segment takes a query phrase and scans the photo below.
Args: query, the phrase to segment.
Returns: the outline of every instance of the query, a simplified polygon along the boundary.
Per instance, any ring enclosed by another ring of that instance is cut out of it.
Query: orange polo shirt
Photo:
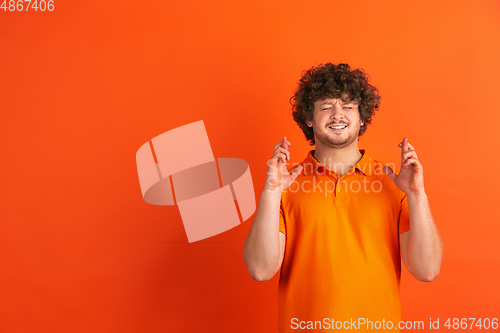
[[[359,150],[363,155],[360,161],[342,177],[322,165],[314,157],[313,149],[302,163],[304,169],[291,186],[282,193],[279,230],[286,235],[286,245],[279,282],[279,332],[326,330],[341,328],[339,321],[351,331],[383,331],[383,327],[389,327],[387,321],[392,321],[394,326],[390,331],[395,332],[400,319],[400,304],[399,293],[401,266],[398,235],[409,230],[409,218],[406,197],[383,171],[383,164],[372,159],[364,150]],[[376,320],[382,326],[378,330]]]

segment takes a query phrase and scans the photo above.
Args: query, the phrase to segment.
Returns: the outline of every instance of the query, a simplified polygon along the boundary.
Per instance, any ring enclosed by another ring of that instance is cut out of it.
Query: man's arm
[[[401,254],[404,263],[409,272],[418,280],[426,282],[431,282],[439,275],[443,254],[443,245],[439,233],[432,217],[427,197],[425,192],[423,178],[423,168],[414,149],[408,142],[407,138],[404,138],[403,142],[398,145],[402,148],[402,160],[400,173],[397,176],[389,167],[385,167],[384,170],[398,188],[406,194],[410,221],[410,231],[402,233],[399,237]]]
[[[245,243],[243,253],[244,260],[250,276],[255,280],[261,282],[270,280],[280,268],[283,258],[286,241],[286,237],[283,233],[279,232],[279,220],[281,191],[272,191],[265,189],[261,195],[258,209],[249,234]]]
[[[423,194],[407,196],[410,219],[410,231],[404,232],[399,236],[400,244],[400,250],[403,261],[409,272],[417,279],[424,282],[430,282],[438,277],[443,254],[443,245],[437,228],[432,217],[427,197],[424,192]]]
[[[284,189],[288,187],[300,173],[302,169],[302,166],[296,167],[290,174],[286,168],[286,160],[290,160],[290,154],[287,146],[292,144],[284,136],[283,140],[276,144],[273,157],[269,160],[266,183],[263,191],[261,195],[255,218],[243,249],[243,257],[249,273],[252,278],[257,281],[266,281],[272,278],[280,268],[283,258],[286,241],[286,236],[279,232],[279,226],[281,195]]]

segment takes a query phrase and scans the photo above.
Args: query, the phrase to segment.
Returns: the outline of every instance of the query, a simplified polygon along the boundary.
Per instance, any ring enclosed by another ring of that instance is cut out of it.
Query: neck
[[[316,148],[314,154],[314,156],[318,162],[325,166],[329,169],[336,172],[340,176],[346,173],[362,158],[362,154],[359,151],[358,142],[356,139],[352,144],[346,147],[340,148],[334,148],[323,145],[317,141]]]

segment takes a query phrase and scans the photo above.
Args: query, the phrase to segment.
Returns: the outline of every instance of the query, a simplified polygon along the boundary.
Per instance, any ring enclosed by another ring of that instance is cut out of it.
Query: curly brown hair
[[[311,146],[315,144],[314,133],[312,127],[307,126],[306,121],[312,121],[315,102],[321,99],[330,98],[341,98],[343,102],[352,102],[357,103],[361,118],[365,123],[360,127],[359,136],[365,133],[367,125],[371,123],[373,115],[379,110],[380,102],[380,97],[377,88],[369,84],[370,77],[360,68],[352,70],[348,64],[342,63],[337,65],[330,63],[326,63],[310,69],[303,74],[298,87],[294,95],[290,99],[292,106],[292,111],[293,118],[302,130]]]

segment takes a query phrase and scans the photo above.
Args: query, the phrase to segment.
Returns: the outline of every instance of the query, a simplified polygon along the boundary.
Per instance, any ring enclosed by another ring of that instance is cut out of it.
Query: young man
[[[353,70],[346,64],[335,65],[328,63],[311,69],[304,74],[294,96],[293,117],[315,149],[310,151],[305,160],[294,168],[287,169],[286,164],[290,159],[289,142],[285,136],[274,148],[274,153],[268,164],[267,179],[250,233],[246,241],[243,254],[250,276],[257,281],[268,281],[281,268],[279,287],[279,332],[294,332],[301,329],[311,330],[328,329],[384,330],[397,331],[400,318],[399,290],[401,267],[401,256],[409,272],[420,281],[431,282],[439,275],[443,246],[432,217],[424,187],[422,166],[413,147],[406,138],[398,145],[401,149],[401,167],[398,175],[389,167],[371,158],[366,151],[358,148],[358,137],[364,133],[380,103],[377,89],[368,83],[368,76],[360,69]]]

